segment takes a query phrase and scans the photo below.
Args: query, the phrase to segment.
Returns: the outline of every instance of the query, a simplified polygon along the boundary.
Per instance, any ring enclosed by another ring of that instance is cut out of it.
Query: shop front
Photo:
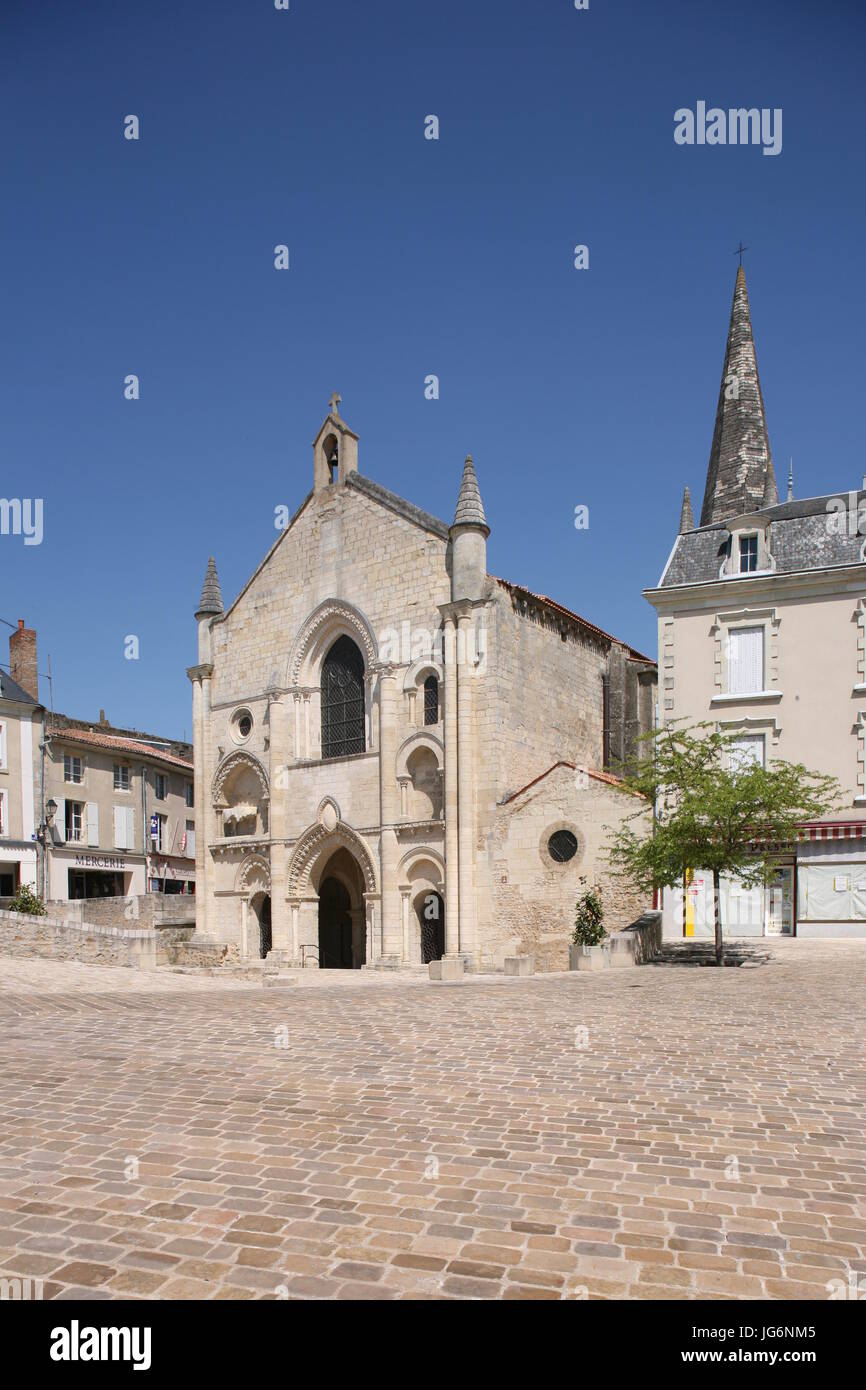
[[[866,822],[819,822],[802,827],[795,854],[777,857],[768,883],[749,888],[727,876],[721,878],[721,914],[725,937],[866,937]],[[713,939],[714,931],[712,874],[698,870],[687,873],[685,902],[680,884],[664,893],[664,933],[669,938]]]
[[[192,858],[154,853],[149,857],[148,880],[148,891],[169,894],[193,895],[195,891],[195,862]]]
[[[143,857],[124,854],[108,855],[68,851],[57,847],[51,856],[47,897],[74,900],[108,897],[122,897],[144,892],[145,879]]]

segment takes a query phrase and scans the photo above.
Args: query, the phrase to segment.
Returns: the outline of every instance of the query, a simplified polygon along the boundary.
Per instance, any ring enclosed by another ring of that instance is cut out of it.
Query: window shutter
[[[60,843],[65,843],[65,797],[55,797],[57,808],[52,825],[55,832],[55,838]]]
[[[735,629],[728,634],[728,683],[729,693],[736,694],[759,693],[763,688],[763,677],[764,655],[763,651],[764,633],[763,627]]]
[[[126,808],[114,806],[114,844],[116,848],[128,848],[126,837]]]
[[[98,807],[96,803],[86,803],[87,829],[87,844],[93,846],[98,846],[99,842],[98,817]]]
[[[195,832],[193,828],[186,831],[186,857],[191,858],[195,858]]]
[[[8,833],[7,820],[7,792],[3,789],[0,793],[0,836],[4,836]]]
[[[125,847],[129,850],[134,849],[134,807],[124,807],[126,822],[126,842]]]

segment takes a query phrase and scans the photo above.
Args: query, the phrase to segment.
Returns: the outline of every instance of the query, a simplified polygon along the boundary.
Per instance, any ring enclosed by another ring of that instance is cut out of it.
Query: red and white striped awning
[[[842,822],[814,822],[806,823],[799,828],[798,840],[826,841],[850,839],[866,837],[866,821],[846,821]]]

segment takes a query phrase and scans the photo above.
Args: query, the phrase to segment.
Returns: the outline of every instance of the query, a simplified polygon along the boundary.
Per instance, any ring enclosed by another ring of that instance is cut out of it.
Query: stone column
[[[377,939],[376,904],[379,900],[378,895],[364,892],[363,897],[365,912],[365,931],[366,935],[365,968],[372,968],[381,956],[381,940]]]
[[[291,916],[287,898],[287,851],[285,841],[287,830],[287,770],[289,751],[289,716],[286,698],[279,690],[271,690],[269,694],[269,773],[270,798],[269,809],[272,954],[286,961],[295,961],[291,951]]]
[[[474,846],[474,734],[473,683],[475,678],[470,658],[472,618],[469,612],[461,613],[458,619],[457,671],[458,821],[459,851],[459,951],[462,956],[471,958],[475,951]]]
[[[397,733],[396,714],[396,680],[394,667],[388,663],[380,663],[377,668],[379,679],[379,759],[380,781],[380,857],[382,933],[382,949],[383,963],[396,964],[402,954],[397,873],[398,849],[395,827],[400,817],[398,788],[396,778]]]
[[[193,700],[194,788],[194,817],[196,844],[196,900],[195,905],[196,937],[207,938],[210,900],[212,889],[212,873],[208,848],[211,821],[208,815],[211,774],[209,752],[212,665],[206,663],[190,668],[187,673],[192,685]],[[147,846],[147,825],[143,829],[144,845]]]
[[[300,964],[299,938],[299,919],[300,905],[299,901],[295,900],[290,903],[291,921],[291,958],[294,963]]]
[[[410,901],[411,887],[400,885],[401,905],[402,943],[402,959],[404,964],[409,964],[411,959],[410,936]]]
[[[459,859],[458,810],[458,699],[456,653],[456,632],[454,619],[449,614],[444,621],[445,702],[444,713],[445,760],[445,795],[444,799],[446,871],[445,880],[445,906],[446,952],[447,956],[456,956],[459,951],[459,888],[458,871]]]
[[[310,968],[319,968],[318,940],[318,911],[319,903],[316,894],[298,900],[298,944],[299,962]]]

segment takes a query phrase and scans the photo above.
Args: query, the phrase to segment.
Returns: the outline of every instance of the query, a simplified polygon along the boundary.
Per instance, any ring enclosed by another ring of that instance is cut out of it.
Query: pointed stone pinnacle
[[[778,505],[778,491],[772,459],[770,459],[767,466],[761,506],[762,509]]]
[[[694,520],[689,488],[687,484],[684,489],[679,529],[680,534],[695,529],[694,524]]]
[[[220,614],[224,611],[221,591],[214,559],[210,556],[207,566],[198,613],[203,614]]]
[[[454,519],[454,525],[473,525],[486,527],[486,519],[478,483],[471,455],[467,454]]]

